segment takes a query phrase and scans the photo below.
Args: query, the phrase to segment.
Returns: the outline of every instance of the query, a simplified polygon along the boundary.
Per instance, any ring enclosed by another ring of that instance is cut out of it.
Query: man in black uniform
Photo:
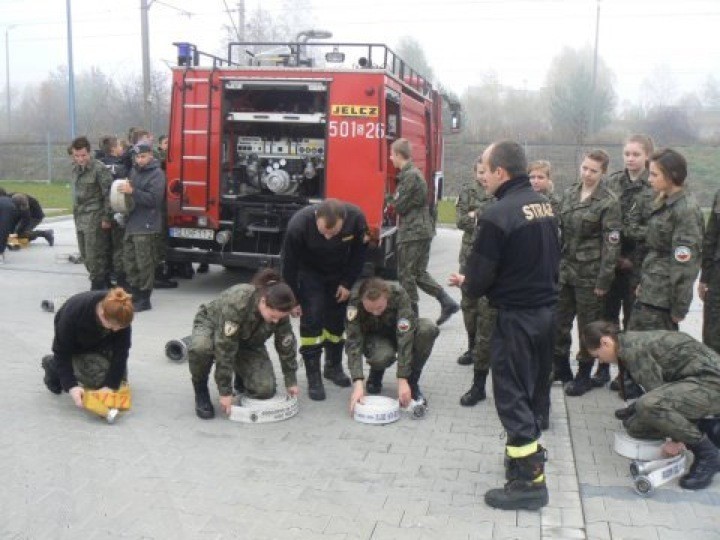
[[[15,193],[10,195],[18,211],[19,218],[15,226],[15,232],[19,238],[27,238],[30,242],[40,237],[44,238],[50,246],[54,246],[54,233],[53,229],[39,230],[35,228],[45,219],[45,215],[39,202],[36,198],[24,193]]]
[[[308,382],[308,396],[314,400],[324,400],[326,396],[320,372],[320,358],[324,345],[325,353],[323,376],[341,387],[348,387],[351,383],[342,366],[344,320],[351,288],[361,273],[365,262],[367,225],[365,217],[359,207],[334,199],[327,199],[321,203],[301,209],[290,219],[282,251],[283,276],[298,298],[300,310],[300,351],[304,361]]]
[[[486,504],[503,509],[538,509],[548,503],[548,494],[544,475],[545,451],[538,443],[540,433],[539,416],[548,412],[538,410],[543,402],[547,405],[549,394],[549,379],[553,353],[554,309],[558,295],[558,278],[560,254],[557,219],[548,200],[532,190],[527,173],[527,161],[522,147],[511,140],[493,143],[484,153],[482,158],[488,192],[495,195],[497,202],[479,217],[477,235],[466,267],[467,275],[452,274],[450,284],[460,285],[469,297],[479,298],[486,295],[492,307],[497,308],[497,317],[491,341],[493,390],[498,414],[507,435],[506,458],[506,477],[508,481],[504,488],[490,490],[485,495]]]

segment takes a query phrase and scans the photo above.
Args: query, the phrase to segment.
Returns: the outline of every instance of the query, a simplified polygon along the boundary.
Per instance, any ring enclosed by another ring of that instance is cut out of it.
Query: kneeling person
[[[647,393],[630,406],[623,422],[629,436],[644,439],[662,439],[669,437],[674,441],[684,443],[693,453],[695,458],[688,474],[681,478],[680,485],[686,489],[701,489],[709,486],[715,473],[720,472],[720,452],[710,439],[699,429],[698,424],[706,415],[720,415],[720,355],[685,333],[666,330],[619,333],[617,326],[611,323],[599,321],[585,326],[584,339],[588,351],[601,362],[619,364],[621,369],[626,369],[637,383],[644,387]]]
[[[118,390],[126,377],[127,363],[131,341],[131,324],[134,315],[131,296],[119,287],[108,291],[93,291],[77,294],[68,299],[58,311],[54,318],[55,335],[52,347],[53,354],[42,358],[42,366],[45,372],[44,382],[49,391],[55,394],[68,392],[76,405],[82,408],[84,390]]]
[[[215,376],[223,412],[230,415],[232,403],[233,375],[236,389],[255,399],[268,399],[274,396],[276,391],[276,382],[272,364],[265,346],[267,339],[273,334],[276,349],[279,355],[287,391],[291,396],[297,396],[297,343],[288,317],[297,303],[292,291],[275,270],[265,269],[256,274],[251,284],[236,285],[226,290],[216,299],[206,305],[201,305],[194,319],[191,343],[188,350],[190,372],[195,393],[196,413],[202,419],[214,418],[215,412],[209,396],[208,379],[213,363],[215,363]]]
[[[346,349],[349,367],[354,384],[350,407],[352,413],[356,403],[362,400],[365,394],[362,358],[366,357],[371,368],[367,383],[367,393],[378,394],[382,388],[382,380],[385,370],[397,360],[398,396],[401,406],[406,407],[412,398],[417,401],[425,399],[419,387],[419,381],[422,370],[431,352],[439,331],[437,325],[428,319],[418,319],[413,309],[411,300],[407,293],[399,284],[386,282],[378,278],[369,278],[352,292],[347,309],[346,338]]]

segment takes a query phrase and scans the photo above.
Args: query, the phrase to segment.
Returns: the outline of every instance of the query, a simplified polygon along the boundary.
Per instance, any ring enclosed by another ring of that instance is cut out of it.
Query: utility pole
[[[148,14],[152,1],[144,0],[140,0],[141,24],[142,50],[143,89],[143,97],[144,129],[152,131],[152,115],[150,89],[150,64],[149,41],[149,31]]]
[[[595,40],[593,64],[591,97],[590,104],[590,112],[588,126],[588,135],[593,134],[595,125],[596,95],[597,77],[598,57],[599,37],[600,15],[600,4],[601,0],[597,0],[596,15],[596,25]]]
[[[242,42],[245,41],[245,4],[244,0],[240,0],[238,3],[238,23],[237,34],[238,41]]]
[[[5,34],[6,71],[6,101],[7,123],[7,131],[9,136],[11,133],[11,100],[10,77],[10,64],[9,41],[9,31],[17,25],[10,25],[6,27]]]
[[[73,55],[72,25],[71,4],[71,0],[66,0],[67,33],[68,51],[68,103],[70,126],[70,135],[73,140],[76,136],[76,121],[75,98],[74,76]]]

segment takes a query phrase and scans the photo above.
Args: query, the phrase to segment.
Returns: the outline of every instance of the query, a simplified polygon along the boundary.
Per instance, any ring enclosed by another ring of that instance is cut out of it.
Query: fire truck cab
[[[291,42],[287,43],[230,43],[226,60],[200,51],[190,43],[178,43],[178,65],[173,69],[168,153],[167,157],[168,263],[200,262],[250,268],[278,265],[287,223],[296,210],[325,198],[337,198],[359,206],[368,220],[372,270],[392,276],[396,271],[396,219],[389,194],[394,193],[396,172],[390,160],[390,144],[402,136],[412,143],[414,164],[422,171],[428,184],[429,202],[433,209],[442,192],[443,96],[385,45],[365,44]],[[453,106],[453,127],[458,109]]]

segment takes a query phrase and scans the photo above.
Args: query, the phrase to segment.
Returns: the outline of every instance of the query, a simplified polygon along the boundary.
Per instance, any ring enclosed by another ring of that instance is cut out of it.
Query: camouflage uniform
[[[101,226],[102,221],[111,222],[113,214],[109,201],[109,194],[112,181],[112,175],[105,166],[91,157],[86,167],[81,167],[75,164],[72,171],[74,191],[73,212],[79,249],[94,288],[102,288],[107,278],[109,271],[108,263],[110,246],[107,232]]]
[[[409,161],[401,169],[397,178],[397,188],[394,198],[395,207],[399,216],[398,237],[398,261],[399,281],[408,293],[412,302],[416,304],[419,302],[418,287],[431,296],[438,298],[443,294],[443,289],[427,272],[431,242],[434,235],[434,229],[428,208],[427,193],[427,186],[421,172]]]
[[[693,295],[693,286],[701,264],[700,256],[704,226],[702,214],[693,196],[682,190],[668,198],[663,197],[656,199],[651,208],[651,213],[648,221],[646,243],[648,251],[642,266],[640,289],[635,307],[628,326],[628,330],[677,330],[677,324],[671,318],[683,319],[687,314]]]
[[[490,366],[490,338],[494,327],[496,311],[490,306],[486,296],[479,299],[471,299],[462,291],[461,305],[465,327],[468,335],[468,345],[472,356],[475,371],[488,371]],[[465,275],[467,259],[472,249],[477,228],[477,219],[488,206],[494,201],[494,197],[490,195],[476,182],[472,182],[463,188],[458,198],[456,206],[456,223],[458,228],[463,231],[462,242],[459,257],[460,273]],[[472,210],[476,213],[474,218],[467,216]]]
[[[357,286],[353,291],[348,303],[346,330],[346,351],[352,380],[364,379],[362,358],[366,357],[371,368],[375,370],[384,370],[393,364],[397,358],[397,377],[409,379],[413,372],[419,375],[431,353],[435,340],[439,333],[439,329],[432,321],[422,318],[418,319],[412,308],[410,299],[406,291],[397,283],[388,283],[390,290],[386,308],[381,316],[376,317],[365,310],[359,296]]]
[[[621,229],[620,206],[616,198],[601,182],[589,197],[581,201],[582,183],[566,191],[561,201],[560,220],[562,251],[560,266],[560,286],[557,310],[557,325],[554,349],[554,362],[556,373],[568,374],[573,320],[577,314],[578,329],[604,317],[604,299],[595,295],[594,289],[609,290],[613,279],[615,266],[620,249]],[[577,356],[581,364],[578,375],[584,374],[584,370],[591,369],[593,359],[582,345]]]
[[[189,366],[193,382],[206,385],[213,362],[215,363],[215,378],[220,396],[232,395],[233,373],[242,378],[248,395],[260,399],[266,399],[275,395],[276,383],[272,364],[265,346],[267,339],[274,334],[275,347],[279,356],[286,387],[296,386],[297,356],[297,343],[288,317],[276,324],[265,323],[257,308],[259,294],[252,285],[240,284],[227,289],[216,299],[206,305],[201,305],[194,320],[192,338],[188,351],[189,357]]]
[[[618,356],[635,381],[644,387],[647,392],[634,403],[634,414],[623,422],[630,436],[646,439],[670,437],[674,440],[693,445],[698,443],[703,436],[696,423],[705,416],[720,414],[720,356],[711,349],[684,333],[671,331],[657,331],[637,332],[629,331],[618,336],[619,344]]]
[[[627,327],[635,300],[635,291],[640,281],[640,272],[643,260],[646,254],[645,239],[647,232],[647,222],[649,218],[654,192],[648,181],[649,173],[646,169],[636,180],[632,181],[626,169],[612,174],[606,181],[606,187],[619,198],[622,214],[622,236],[620,252],[620,258],[628,261],[631,266],[627,269],[622,269],[619,264],[615,271],[615,277],[610,290],[606,296],[606,319],[620,326],[619,318],[621,307],[623,312],[623,329]]]
[[[708,287],[704,300],[703,317],[703,343],[720,353],[720,244],[718,240],[720,236],[720,190],[715,195],[703,241],[702,254],[702,269],[700,281]]]

